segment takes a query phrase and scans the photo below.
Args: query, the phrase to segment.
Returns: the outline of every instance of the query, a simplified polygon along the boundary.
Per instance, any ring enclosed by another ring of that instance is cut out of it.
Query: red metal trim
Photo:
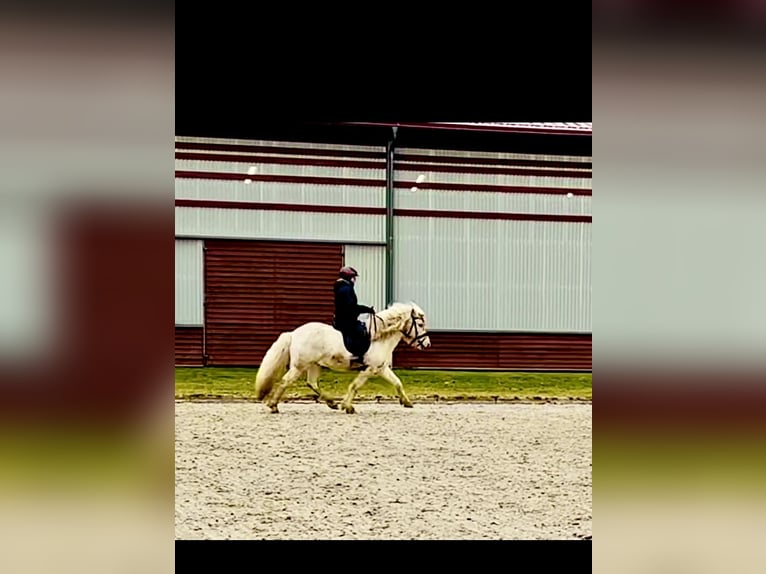
[[[385,160],[385,152],[342,150],[322,150],[307,148],[300,148],[254,145],[223,144],[184,142],[176,142],[175,149],[192,150],[196,152],[214,152],[219,151],[249,153],[255,154],[260,153],[278,154],[288,156],[294,155],[335,157],[376,159]],[[485,165],[507,165],[525,167],[543,167],[573,169],[592,169],[592,162],[545,160],[511,159],[503,159],[476,157],[439,156],[405,153],[396,153],[396,161],[405,161],[435,163],[451,163]],[[225,157],[236,157],[232,154]],[[251,158],[255,156],[242,156]],[[177,154],[187,152],[176,152]]]
[[[254,163],[300,165],[335,167],[347,167],[369,169],[385,169],[385,161],[379,161],[347,160],[327,159],[318,159],[291,157],[282,157],[259,155],[210,154],[194,152],[176,152],[175,159],[182,159],[208,161],[215,161],[243,163]]]
[[[175,199],[175,207],[211,208],[274,211],[302,212],[317,213],[341,213],[357,215],[385,215],[385,208],[361,207],[324,205],[255,202],[187,199]]]
[[[573,195],[588,196],[592,196],[592,189],[566,188],[538,187],[514,186],[482,185],[451,183],[437,183],[425,182],[418,184],[414,181],[398,181],[394,183],[396,188],[410,188],[415,186],[420,190],[431,190],[466,191],[500,193],[531,194],[558,195],[566,195],[571,192]]]
[[[376,179],[347,178],[304,176],[261,175],[257,174],[216,172],[176,170],[175,178],[217,180],[243,180],[286,183],[298,183],[322,185],[343,185],[365,187],[385,187],[385,181]],[[448,183],[437,183],[425,182],[416,186],[420,189],[425,189],[503,193],[561,195],[571,193],[575,195],[588,196],[592,195],[592,189],[537,187],[483,185]],[[394,186],[400,189],[412,187],[416,183],[412,181],[397,181]]]
[[[395,209],[393,215],[407,217],[442,218],[469,219],[496,220],[536,221],[574,222],[585,223],[592,223],[592,216],[578,215],[569,215],[526,213],[482,212],[462,211],[432,210],[404,209]]]
[[[430,172],[442,172],[472,174],[518,175],[522,176],[539,177],[585,178],[592,179],[592,172],[588,172],[571,170],[560,170],[528,169],[509,167],[474,167],[447,165],[425,165],[421,163],[403,162],[395,162],[395,169],[400,170]]]
[[[321,213],[343,213],[355,215],[385,215],[385,208],[300,204],[249,202],[213,200],[175,199],[175,207],[184,207],[278,211]],[[571,222],[592,223],[592,216],[525,213],[482,212],[437,210],[394,209],[394,215],[404,217],[424,217],[466,219],[537,221]]]
[[[175,148],[179,149],[205,151],[225,151],[249,153],[265,153],[307,155],[339,157],[350,157],[380,159],[385,159],[385,152],[354,150],[314,149],[306,148],[295,148],[275,146],[236,144],[214,143],[175,142]]]
[[[382,187],[386,183],[382,180],[367,179],[355,178],[344,178],[305,176],[264,175],[256,174],[216,172],[176,170],[175,174],[176,178],[218,180],[243,180],[286,183],[293,183],[341,185],[376,187]]]
[[[376,161],[317,159],[290,157],[281,157],[258,155],[243,155],[188,152],[176,152],[175,159],[206,161],[213,161],[254,164],[255,163],[331,167],[370,169],[385,169],[385,163]],[[425,165],[421,163],[405,162],[397,162],[394,167],[398,170],[471,174],[475,173],[482,174],[511,175],[546,177],[592,178],[592,173],[572,170],[521,169],[513,167],[501,167],[497,165],[490,167],[471,167],[460,165]],[[495,160],[495,164],[502,163]]]
[[[479,157],[435,156],[415,154],[404,153],[396,155],[396,161],[407,161],[429,163],[452,163],[484,165],[508,165],[530,167],[540,167],[581,169],[592,169],[592,162],[544,160],[514,159],[503,159]]]

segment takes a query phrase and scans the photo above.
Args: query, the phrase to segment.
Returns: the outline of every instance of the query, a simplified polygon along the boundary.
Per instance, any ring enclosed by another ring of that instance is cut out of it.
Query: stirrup
[[[362,357],[353,356],[350,361],[350,368],[353,369],[359,369],[364,368],[367,366]]]

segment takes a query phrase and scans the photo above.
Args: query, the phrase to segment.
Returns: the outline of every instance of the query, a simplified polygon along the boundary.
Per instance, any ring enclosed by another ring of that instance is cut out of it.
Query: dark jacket
[[[338,279],[334,285],[335,319],[336,327],[342,330],[348,328],[354,328],[358,320],[358,315],[364,313],[373,313],[373,308],[358,304],[357,297],[355,293],[353,284],[344,279]]]

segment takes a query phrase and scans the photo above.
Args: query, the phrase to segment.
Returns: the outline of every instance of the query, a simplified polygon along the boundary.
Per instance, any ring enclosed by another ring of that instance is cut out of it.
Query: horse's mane
[[[377,340],[402,329],[414,306],[408,304],[396,302],[376,314],[377,319],[371,315],[368,321],[368,330],[371,335],[371,340]]]

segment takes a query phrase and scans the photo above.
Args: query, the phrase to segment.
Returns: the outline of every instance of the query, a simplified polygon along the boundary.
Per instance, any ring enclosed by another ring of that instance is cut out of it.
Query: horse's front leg
[[[386,366],[381,372],[380,376],[392,384],[396,389],[401,405],[408,408],[412,408],[413,405],[404,391],[402,382],[389,366]]]
[[[358,390],[371,376],[371,370],[368,368],[359,373],[349,386],[346,396],[341,404],[341,408],[348,414],[353,414],[355,411],[352,402]]]

